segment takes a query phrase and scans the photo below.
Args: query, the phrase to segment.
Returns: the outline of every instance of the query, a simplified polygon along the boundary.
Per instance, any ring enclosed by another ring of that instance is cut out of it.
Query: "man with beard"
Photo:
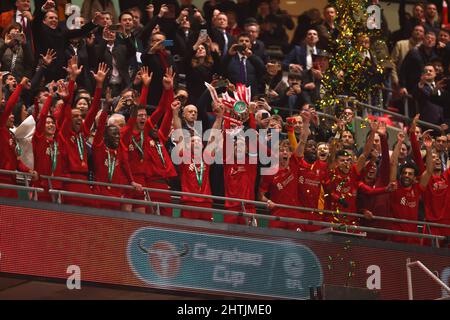
[[[363,182],[366,185],[371,188],[375,188],[388,185],[390,176],[389,148],[387,139],[386,124],[381,121],[374,142],[379,140],[379,143],[375,143],[372,151],[375,155],[368,167],[367,173],[364,175]],[[372,220],[374,216],[390,217],[389,208],[389,194],[383,193],[378,195],[366,194],[363,192],[358,193],[358,205],[359,211],[368,219],[363,222],[364,226],[387,229],[389,226],[386,222],[379,220]],[[384,240],[388,239],[386,235],[378,233],[369,233],[367,237],[373,239]],[[381,160],[377,167],[378,155],[381,151]]]
[[[390,210],[394,218],[418,221],[418,217],[419,199],[421,195],[426,188],[430,179],[433,174],[433,164],[431,151],[432,143],[432,139],[428,133],[424,134],[423,141],[427,152],[426,161],[426,170],[420,175],[419,183],[415,182],[415,178],[418,174],[418,170],[416,166],[407,162],[398,169],[398,155],[400,151],[400,147],[405,137],[404,132],[400,132],[397,136],[397,144],[392,155],[391,162],[391,168],[390,181],[398,184],[397,190],[391,193],[390,202]],[[392,223],[391,229],[401,231],[414,232],[418,233],[418,228],[417,224],[409,223]],[[391,236],[392,241],[416,244],[420,244],[420,239],[402,236]],[[400,171],[400,180],[397,182],[397,172]]]
[[[337,211],[337,215],[330,216],[326,216],[324,220],[331,222],[337,222],[355,226],[359,220],[355,217],[345,216],[341,217],[339,213],[341,211],[353,213],[357,213],[357,203],[356,199],[362,170],[366,164],[366,160],[372,150],[373,142],[375,134],[378,129],[378,122],[374,121],[370,123],[371,131],[366,141],[363,152],[353,165],[352,155],[346,150],[340,150],[336,152],[336,157],[335,164],[329,165],[329,171],[327,176],[322,183],[325,191],[325,208],[329,210]]]
[[[105,103],[102,109],[98,123],[98,127],[93,142],[93,159],[94,173],[96,181],[117,184],[129,184],[139,191],[142,191],[142,185],[134,181],[130,168],[126,150],[120,142],[120,131],[118,127],[113,125],[106,126],[106,123],[110,106],[109,103]],[[107,186],[97,186],[97,193],[101,195],[113,197],[123,197],[124,192],[120,189]],[[131,211],[131,209],[123,204],[110,201],[101,201],[101,207],[118,210],[122,208],[122,210]]]
[[[228,133],[230,128],[230,123],[229,119],[225,119],[224,124],[224,135],[225,137],[223,145],[224,160],[224,192],[226,198],[238,198],[246,200],[255,200],[255,187],[258,163],[257,142],[252,140],[247,143],[245,137],[238,134],[235,141],[235,136]],[[225,200],[225,209],[232,211],[240,212],[245,210],[246,213],[256,213],[255,205],[246,203],[242,207],[242,203],[234,201]],[[247,224],[251,223],[247,217],[241,217],[234,215],[224,215],[224,222],[228,223]],[[250,128],[256,130],[256,125],[254,117],[254,111],[251,104],[249,107],[249,122]],[[231,154],[227,153],[227,142],[232,141],[234,150]]]
[[[327,162],[317,159],[317,144],[315,140],[311,139],[309,126],[310,124],[310,113],[305,111],[301,113],[304,117],[303,122],[303,126],[300,138],[299,145],[296,149],[296,155],[299,159],[298,190],[299,205],[302,207],[311,208],[318,208],[322,189],[321,186],[321,182],[325,176],[327,168]],[[303,219],[322,221],[322,217],[316,212],[311,211],[307,212],[300,212]],[[309,225],[300,226],[302,231],[316,231],[321,229],[321,226]],[[291,134],[289,129],[288,136],[292,135]]]
[[[100,101],[103,83],[108,71],[107,67],[104,63],[100,63],[97,73],[93,74],[96,82],[96,88],[92,104],[84,122],[83,121],[80,110],[76,108],[72,109],[66,105],[64,112],[64,121],[61,129],[59,133],[59,138],[61,142],[62,162],[62,173],[71,179],[88,180],[88,155],[86,142],[91,133],[91,129],[100,106]],[[82,66],[78,68],[76,55],[68,63],[68,67],[65,68],[69,75],[70,80],[69,85],[69,97],[68,101],[71,101],[75,80],[82,70]],[[91,194],[90,185],[67,182],[64,185],[64,189],[68,191]],[[97,206],[94,201],[77,197],[66,197],[64,202],[68,204],[87,206]]]

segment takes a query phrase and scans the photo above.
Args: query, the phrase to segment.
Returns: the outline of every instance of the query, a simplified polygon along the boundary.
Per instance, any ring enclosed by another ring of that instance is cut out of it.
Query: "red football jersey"
[[[299,163],[299,179],[298,177],[299,185],[299,198],[300,206],[304,207],[313,208],[317,208],[320,195],[321,191],[321,182],[325,177],[327,170],[327,163],[323,161],[318,160],[311,164],[305,161],[304,158],[300,158]]]
[[[326,209],[335,211],[338,210],[341,212],[357,213],[357,193],[359,185],[360,177],[355,165],[353,165],[348,174],[344,174],[337,168],[328,172],[328,175],[324,183],[325,195],[325,203]],[[334,221],[337,219],[342,223],[351,224],[359,219],[357,218],[348,216],[344,217],[341,215],[336,215]],[[326,215],[326,220],[333,221],[333,217],[330,215]],[[346,207],[342,202],[346,202]]]
[[[210,180],[209,174],[210,172],[210,165],[204,162],[194,164],[192,158],[190,163],[181,163],[179,166],[181,186],[182,192],[196,193],[198,194],[211,195]],[[203,198],[199,197],[182,195],[181,200],[184,202],[212,202],[212,199]],[[182,156],[183,152],[180,152],[180,156]],[[204,153],[202,157],[205,157]]]
[[[418,183],[413,184],[411,187],[405,188],[399,183],[397,190],[391,192],[390,197],[391,213],[394,218],[418,221],[418,209],[420,197],[424,190],[422,186]],[[412,232],[418,232],[417,224],[407,223],[392,223],[390,227],[394,230]],[[413,243],[419,243],[419,238],[406,237],[400,236],[392,236],[393,241]]]
[[[248,163],[244,164],[224,164],[224,178],[225,196],[231,198],[237,198],[249,200],[255,200],[255,185],[257,170],[257,164],[251,164]],[[239,202],[226,200],[224,205],[228,208],[242,205]]]
[[[427,221],[436,222],[442,221],[443,223],[450,222],[450,190],[449,186],[450,182],[450,169],[438,176],[432,176],[425,191],[423,199],[424,200],[425,212]]]
[[[298,195],[298,176],[299,162],[297,157],[291,156],[288,168],[280,168],[276,174],[263,176],[261,180],[260,191],[265,192],[270,192],[270,198],[274,203],[295,206],[299,206]],[[280,210],[286,210],[284,209],[279,209],[275,208],[273,212]]]

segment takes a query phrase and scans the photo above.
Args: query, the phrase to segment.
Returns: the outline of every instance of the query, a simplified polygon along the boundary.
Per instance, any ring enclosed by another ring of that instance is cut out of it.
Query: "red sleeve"
[[[75,87],[75,81],[71,80],[70,79],[68,86],[69,95],[68,96],[64,103],[62,110],[59,111],[61,112],[55,112],[54,117],[55,115],[57,129],[63,127],[63,123],[67,120],[71,121],[71,102],[73,98]]]
[[[124,145],[129,145],[131,138],[132,132],[137,119],[136,117],[130,117],[127,122],[126,126],[121,129],[121,140],[126,144]]]
[[[163,115],[165,111],[164,109],[165,101],[171,95],[173,101],[173,90],[163,90],[163,92],[157,107],[155,111],[153,112],[149,118],[151,122],[151,123],[154,127],[159,121]]]
[[[410,134],[410,138],[412,153],[413,159],[419,169],[419,174],[422,174],[426,169],[425,165],[422,158],[420,150],[420,146],[417,140],[415,133],[411,131]]]
[[[121,146],[118,147],[121,148],[122,148],[121,157],[122,155],[122,168],[125,175],[128,180],[128,184],[131,184],[134,180],[131,170],[130,166],[129,165],[129,161],[128,157],[127,150]]]
[[[94,97],[92,102],[88,113],[83,124],[84,130],[85,130],[85,134],[88,135],[95,120],[95,118],[98,112],[99,111],[101,98],[102,88],[96,88],[95,91]]]
[[[42,109],[39,115],[34,135],[37,136],[41,136],[44,134],[46,122],[46,118],[52,103],[52,98],[53,98],[50,94],[45,101]]]
[[[143,85],[141,91],[140,99],[139,100],[139,104],[142,105],[147,105],[147,102],[149,89],[148,87]]]
[[[387,193],[387,192],[384,187],[372,188],[364,183],[363,182],[359,182],[358,188],[358,192],[369,195],[377,195]]]
[[[173,103],[174,97],[173,90],[169,90],[171,91],[168,91],[166,99],[164,101],[165,106],[166,110],[159,130],[160,134],[164,139],[163,140],[164,144],[167,140],[170,132],[172,121],[173,111],[171,107],[172,101]]]
[[[104,139],[104,135],[106,126],[107,116],[108,116],[107,112],[103,111],[102,111],[99,118],[98,125],[94,138],[93,142],[93,146],[100,146],[102,143]]]
[[[265,193],[269,191],[271,183],[272,183],[273,177],[274,176],[263,176],[260,183],[259,190],[260,192],[264,192]]]
[[[9,98],[6,104],[5,108],[3,112],[0,116],[0,127],[2,127],[6,126],[7,121],[19,99],[20,95],[22,91],[23,87],[20,83],[15,89],[14,91]],[[2,89],[1,87],[0,90]]]
[[[249,119],[248,121],[249,127],[255,130],[256,130],[256,122],[255,117],[253,113],[250,113],[249,115]]]
[[[381,185],[385,185],[389,184],[390,174],[390,167],[389,148],[387,138],[385,135],[380,135],[381,143],[381,162],[379,170],[380,170],[379,175],[379,184]]]

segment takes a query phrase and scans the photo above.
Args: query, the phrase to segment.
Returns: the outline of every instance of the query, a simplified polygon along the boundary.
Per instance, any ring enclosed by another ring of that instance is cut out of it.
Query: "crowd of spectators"
[[[272,215],[354,225],[361,225],[415,232],[419,231],[417,223],[388,223],[373,218],[379,216],[450,224],[450,132],[450,99],[449,76],[450,31],[440,21],[436,3],[416,4],[412,13],[406,12],[404,1],[400,1],[400,30],[390,31],[384,18],[381,37],[359,36],[362,62],[384,69],[373,85],[387,88],[384,107],[402,112],[403,101],[408,98],[412,120],[399,126],[399,121],[373,115],[364,123],[370,129],[362,146],[356,144],[358,108],[349,105],[334,115],[321,116],[317,106],[326,93],[322,80],[328,67],[333,41],[338,35],[334,5],[295,14],[281,10],[279,0],[206,1],[200,9],[189,0],[120,1],[119,9],[109,0],[84,0],[80,16],[65,13],[66,1],[35,1],[32,14],[30,0],[2,0],[0,6],[0,88],[0,169],[28,172],[33,175],[33,185],[46,190],[38,196],[40,201],[53,201],[45,175],[129,185],[134,189],[121,189],[70,182],[53,181],[53,189],[167,203],[172,201],[168,193],[143,193],[142,187],[264,201]],[[228,200],[223,202],[184,194],[179,201],[187,207],[180,214],[184,218],[211,220],[213,214],[192,209],[220,207],[233,211],[256,213],[256,206]],[[274,151],[270,135],[280,135],[277,156],[279,167],[270,175],[260,175],[260,169],[265,166],[251,149],[252,143],[240,135],[247,129],[254,129],[267,138],[263,146]],[[145,213],[156,213],[144,205],[134,205],[63,196],[62,203]],[[269,226],[300,231],[318,231],[320,226],[271,220]],[[245,110],[233,113],[222,96],[244,93]],[[419,244],[418,238],[374,234],[367,237]],[[336,211],[334,215],[283,208],[279,205]],[[388,145],[388,125],[400,127],[395,144]],[[231,215],[223,217],[226,223],[249,224],[250,219]],[[450,228],[423,228],[422,232],[450,236]],[[225,141],[232,136],[237,153],[225,154]],[[203,131],[216,128],[205,143],[195,121],[201,121]],[[16,184],[16,176],[0,174],[0,183]],[[434,131],[418,125],[418,119],[439,126],[442,130]],[[1,197],[17,197],[17,190],[0,189]],[[211,163],[205,158],[214,158],[217,153],[223,154],[224,164]],[[189,159],[180,164],[173,163],[174,154]],[[364,219],[343,215],[339,212],[362,213]],[[159,214],[173,216],[170,208],[160,207]],[[203,158],[190,157],[191,152],[202,152]],[[177,129],[182,129],[189,135],[177,136]],[[295,32],[290,43],[288,30]]]

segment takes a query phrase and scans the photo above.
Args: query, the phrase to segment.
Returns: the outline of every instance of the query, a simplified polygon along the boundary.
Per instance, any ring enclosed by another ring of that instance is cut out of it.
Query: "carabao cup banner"
[[[450,254],[447,249],[409,250],[410,247],[365,240],[353,240],[324,236],[309,237],[296,233],[275,233],[269,230],[252,231],[251,227],[242,232],[232,232],[223,228],[195,226],[185,223],[179,224],[177,219],[139,219],[139,214],[96,215],[84,213],[72,213],[4,205],[0,204],[0,273],[65,280],[72,275],[67,273],[72,265],[80,268],[82,288],[83,282],[134,288],[145,288],[237,297],[303,299],[308,299],[310,287],[318,287],[323,284],[363,288],[377,291],[381,299],[407,299],[406,259],[420,260],[448,284],[450,277]],[[443,291],[420,270],[414,268],[412,272],[415,299],[435,299],[444,296]]]

